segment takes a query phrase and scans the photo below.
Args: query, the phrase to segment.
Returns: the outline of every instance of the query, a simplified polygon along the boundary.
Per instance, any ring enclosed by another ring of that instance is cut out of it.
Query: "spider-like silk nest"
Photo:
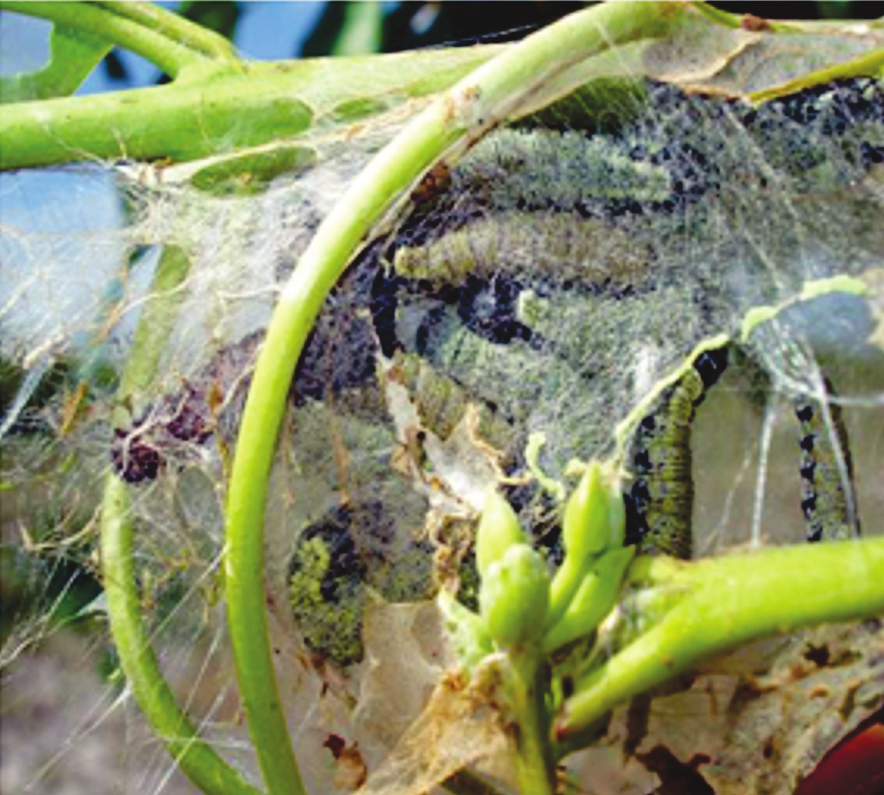
[[[564,480],[568,460],[612,453],[612,428],[667,370],[680,362],[698,342],[721,331],[735,335],[747,310],[792,299],[808,281],[845,273],[866,280],[869,296],[830,295],[782,317],[741,354],[698,413],[694,435],[694,549],[707,554],[749,542],[753,513],[764,543],[801,540],[799,454],[791,401],[819,398],[819,372],[830,378],[843,405],[860,515],[879,516],[884,390],[881,344],[884,176],[884,102],[880,83],[860,78],[754,108],[738,102],[687,96],[662,84],[623,98],[612,123],[592,137],[552,115],[495,132],[416,191],[392,229],[366,247],[327,302],[298,370],[273,477],[267,515],[268,594],[276,651],[298,752],[310,790],[331,791],[346,778],[323,742],[338,734],[374,771],[451,657],[440,642],[434,611],[384,607],[389,602],[428,599],[439,581],[453,578],[470,599],[470,524],[485,488],[506,480],[509,495],[544,547],[556,554],[555,502],[529,479],[524,450],[530,433],[545,433],[539,464],[550,478]],[[102,473],[112,466],[133,484],[145,605],[158,651],[186,702],[201,690],[185,674],[188,643],[224,637],[215,605],[223,525],[223,483],[252,366],[278,293],[318,224],[356,172],[392,132],[316,145],[309,168],[279,177],[261,191],[198,191],[188,179],[201,165],[167,168],[109,164],[63,171],[50,186],[4,175],[0,189],[27,209],[3,228],[0,354],[15,389],[4,395],[4,536],[23,522],[34,541],[89,565],[89,544],[70,541],[93,517]],[[158,301],[174,302],[175,312],[153,385],[115,407],[113,392],[142,317]],[[162,297],[151,290],[161,246],[178,246],[190,263],[184,283]],[[222,653],[199,647],[190,658],[223,671],[211,685],[222,695],[234,686]],[[438,757],[466,762],[475,732],[447,733]],[[220,694],[204,719],[221,722],[220,735],[242,738]],[[36,624],[20,623],[4,643],[4,663],[34,635]],[[66,215],[80,192],[102,211],[103,224]],[[383,696],[397,690],[420,694],[407,705]],[[400,660],[399,679],[390,680],[391,651]]]

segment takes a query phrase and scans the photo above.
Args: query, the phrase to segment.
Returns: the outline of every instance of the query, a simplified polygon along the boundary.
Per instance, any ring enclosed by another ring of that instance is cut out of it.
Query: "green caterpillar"
[[[691,431],[696,409],[703,401],[708,390],[718,381],[728,363],[728,347],[702,352],[678,381],[663,391],[649,411],[638,423],[627,448],[626,467],[632,477],[630,488],[624,494],[627,510],[627,544],[641,544],[644,549],[687,559],[692,555],[691,519],[694,494],[692,472]],[[795,411],[801,430],[799,443],[800,453],[801,505],[806,524],[806,537],[809,542],[855,536],[860,532],[847,434],[839,406],[835,404],[821,404],[802,398],[795,401]],[[826,426],[826,410],[834,433],[833,439]],[[835,394],[827,378],[824,384],[829,395]]]
[[[469,276],[492,279],[503,270],[526,279],[553,278],[558,281],[575,280],[586,283],[638,284],[648,280],[649,246],[615,225],[592,218],[582,218],[549,210],[533,212],[511,210],[498,215],[475,219],[469,224],[448,232],[438,239],[416,247],[402,246],[396,250],[393,261],[394,272],[408,279],[425,280],[433,285],[462,285]]]
[[[843,539],[858,535],[860,531],[853,478],[853,470],[846,429],[840,407],[834,403],[796,401],[795,412],[801,428],[800,446],[802,491],[801,507],[805,518],[807,541],[814,542],[827,538]],[[826,421],[827,411],[836,437],[831,440]],[[828,395],[835,394],[830,383],[826,378],[824,382]]]
[[[691,517],[693,504],[692,458],[690,436],[696,409],[703,401],[706,393],[717,381],[727,365],[728,349],[724,347],[701,353],[681,378],[662,393],[649,413],[639,421],[627,452],[627,467],[633,476],[629,491],[624,494],[627,512],[626,544],[641,543],[643,548],[687,559],[691,557],[692,549]]]

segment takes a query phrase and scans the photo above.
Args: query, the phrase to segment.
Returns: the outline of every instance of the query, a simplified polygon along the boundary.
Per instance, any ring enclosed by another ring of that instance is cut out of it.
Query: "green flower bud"
[[[599,557],[608,551],[622,548],[625,537],[625,508],[623,497],[610,469],[598,461],[592,461],[586,467],[580,482],[566,503],[563,520],[563,534],[565,549],[565,559],[554,576],[551,587],[551,600],[547,620],[549,630],[559,621],[570,603],[587,572]]]
[[[610,536],[609,519],[609,503],[602,464],[595,460],[588,463],[580,482],[566,503],[563,521],[563,537],[566,555],[581,560],[598,555],[607,548]]]
[[[616,550],[623,546],[626,533],[626,509],[622,492],[617,481],[609,482],[607,488],[608,514],[608,526],[609,532],[607,550]]]
[[[491,563],[482,578],[479,595],[481,612],[488,634],[501,647],[524,645],[536,639],[543,633],[549,601],[549,577],[546,564],[540,555],[526,543],[509,546],[500,559]]]
[[[589,635],[617,604],[625,572],[635,553],[635,547],[620,547],[604,554],[596,563],[592,570],[586,574],[579,588],[562,616],[546,634],[543,645],[544,653],[549,654],[579,638]]]
[[[483,580],[491,563],[500,559],[508,548],[516,544],[526,544],[527,538],[513,509],[505,498],[496,491],[490,491],[485,502],[476,535],[475,545],[478,571]]]

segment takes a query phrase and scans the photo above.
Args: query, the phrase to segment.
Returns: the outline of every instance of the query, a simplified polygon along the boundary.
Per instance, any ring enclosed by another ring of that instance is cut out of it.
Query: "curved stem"
[[[102,572],[112,634],[123,671],[139,706],[157,737],[161,739],[183,772],[205,795],[260,795],[260,791],[246,782],[199,736],[196,728],[178,706],[175,697],[162,675],[141,618],[141,606],[136,584],[136,575],[133,557],[134,532],[127,484],[113,474],[109,474],[105,483],[100,523]]]
[[[578,12],[529,37],[479,69],[445,93],[406,128],[371,161],[324,220],[281,295],[256,366],[239,433],[228,494],[225,560],[229,623],[240,692],[269,792],[294,793],[293,780],[300,782],[281,707],[271,650],[264,593],[264,503],[278,435],[294,370],[309,333],[327,295],[367,233],[432,164],[460,143],[463,147],[543,93],[545,85],[575,63],[618,42],[656,34],[670,14],[668,3],[610,3]]]
[[[239,59],[232,44],[224,37],[158,5],[144,2],[119,2],[115,0],[96,1],[91,4],[104,8],[119,16],[127,18],[172,40],[194,51],[216,59],[235,61]]]
[[[884,537],[864,540],[761,550],[753,554],[708,559],[692,563],[658,566],[638,558],[636,568],[675,587],[685,586],[685,594],[657,624],[577,685],[576,693],[567,701],[555,727],[556,740],[564,741],[592,724],[615,706],[695,666],[702,659],[764,637],[829,622],[854,621],[884,614]]]
[[[187,66],[204,61],[205,56],[137,22],[103,8],[85,2],[45,2],[41,0],[1,0],[0,8],[46,19],[67,27],[88,32],[142,56],[154,64],[173,79]]]
[[[138,704],[157,736],[161,738],[183,771],[202,791],[211,795],[257,795],[260,791],[248,784],[199,737],[196,729],[180,709],[160,670],[142,621],[133,555],[134,532],[128,486],[111,472],[106,478],[100,521],[101,563],[111,631],[123,669]],[[116,401],[121,406],[150,389],[157,373],[165,345],[177,319],[181,295],[180,288],[189,273],[190,263],[184,251],[175,246],[167,246],[163,251],[152,285],[154,299],[145,308],[137,331],[134,345],[121,378]]]

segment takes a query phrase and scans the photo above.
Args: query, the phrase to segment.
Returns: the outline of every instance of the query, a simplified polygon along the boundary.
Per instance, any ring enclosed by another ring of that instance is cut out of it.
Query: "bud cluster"
[[[495,491],[488,495],[479,524],[475,543],[478,570],[481,579],[478,616],[457,603],[449,594],[440,595],[440,605],[462,661],[471,667],[494,648],[513,650],[535,649],[546,655],[577,639],[591,634],[616,603],[624,574],[635,550],[624,546],[625,516],[623,497],[611,469],[594,460],[586,468],[580,482],[565,504],[562,527],[566,559],[551,579],[545,559],[532,546],[515,513],[505,498]]]

